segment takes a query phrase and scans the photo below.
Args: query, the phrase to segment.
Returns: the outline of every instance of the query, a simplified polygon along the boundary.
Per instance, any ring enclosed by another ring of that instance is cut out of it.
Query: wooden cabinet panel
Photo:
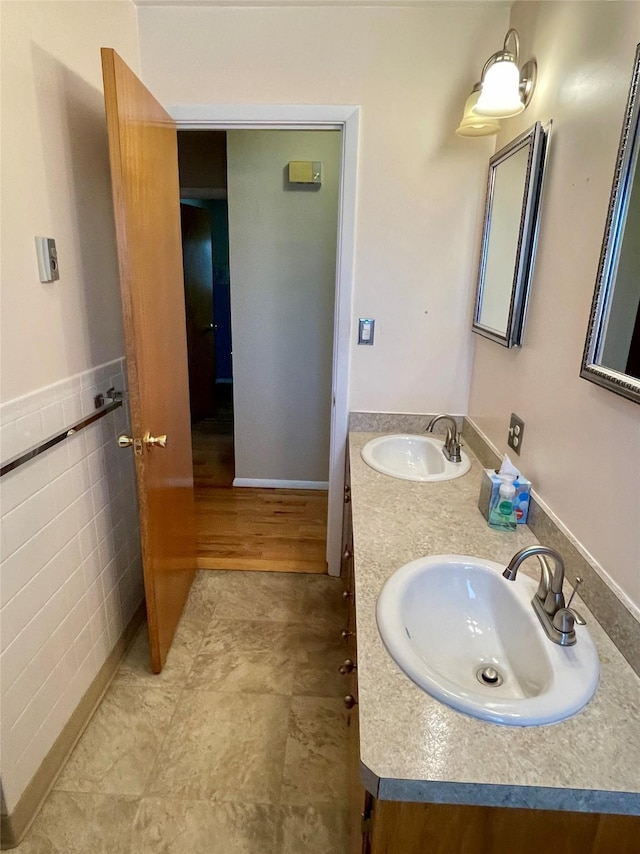
[[[371,854],[490,854],[542,854],[553,851],[559,854],[640,854],[640,818],[636,817],[519,809],[395,802],[375,800],[371,830]]]

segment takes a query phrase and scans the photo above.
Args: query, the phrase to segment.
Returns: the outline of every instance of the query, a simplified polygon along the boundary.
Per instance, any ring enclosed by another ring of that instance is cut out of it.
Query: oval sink
[[[502,578],[504,566],[495,562],[467,556],[442,555],[421,558],[402,566],[385,583],[377,602],[377,620],[380,633],[389,652],[399,666],[418,686],[437,699],[460,711],[491,722],[517,726],[548,724],[567,718],[582,709],[595,693],[599,677],[599,663],[596,649],[586,627],[576,625],[576,645],[569,647],[559,646],[548,639],[531,605],[538,584],[522,574],[514,583]]]
[[[469,457],[462,450],[460,463],[453,463],[446,459],[442,451],[445,442],[432,436],[425,436],[405,434],[393,434],[374,439],[365,444],[361,451],[362,458],[370,467],[384,474],[401,479],[425,482],[443,481],[460,477],[468,472],[471,465]]]

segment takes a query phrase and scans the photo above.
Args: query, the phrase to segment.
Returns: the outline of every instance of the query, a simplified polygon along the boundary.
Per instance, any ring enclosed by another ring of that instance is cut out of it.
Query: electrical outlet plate
[[[511,448],[519,455],[521,451],[524,429],[524,421],[513,412],[511,415],[507,444]]]

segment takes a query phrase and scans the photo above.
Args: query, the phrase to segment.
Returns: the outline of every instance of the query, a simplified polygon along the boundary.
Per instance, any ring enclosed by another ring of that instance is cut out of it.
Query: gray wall
[[[241,131],[227,133],[229,228],[233,350],[236,477],[248,479],[328,481],[336,242],[341,138],[339,131]],[[286,168],[290,160],[323,161],[323,177],[320,189],[287,185]]]

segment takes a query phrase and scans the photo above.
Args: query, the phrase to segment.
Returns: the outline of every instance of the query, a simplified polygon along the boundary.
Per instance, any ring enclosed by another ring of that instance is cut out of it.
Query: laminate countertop
[[[458,479],[437,483],[414,483],[377,473],[364,463],[359,452],[365,443],[379,434],[354,432],[349,435],[356,603],[361,777],[366,788],[381,799],[422,802],[520,807],[585,812],[640,815],[640,679],[578,596],[575,602],[585,619],[600,656],[600,684],[593,699],[579,714],[557,724],[534,727],[501,726],[475,719],[442,704],[414,684],[393,661],[380,639],[375,616],[376,600],[386,579],[404,563],[428,554],[467,554],[507,563],[517,550],[538,542],[525,524],[509,534],[490,529],[477,507],[482,467],[469,448],[465,448],[473,463],[469,473]],[[521,571],[536,577],[536,561],[527,561]]]

